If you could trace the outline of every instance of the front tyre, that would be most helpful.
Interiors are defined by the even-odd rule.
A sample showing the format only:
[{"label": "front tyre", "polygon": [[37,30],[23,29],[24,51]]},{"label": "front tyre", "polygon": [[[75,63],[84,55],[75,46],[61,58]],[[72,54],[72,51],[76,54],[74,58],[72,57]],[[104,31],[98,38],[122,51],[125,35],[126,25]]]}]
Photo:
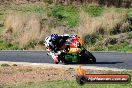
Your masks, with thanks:
[{"label": "front tyre", "polygon": [[64,52],[63,54],[59,55],[59,59],[62,63],[66,65],[70,63],[66,60]]},{"label": "front tyre", "polygon": [[54,58],[54,63],[57,64],[61,61],[59,60],[61,59],[57,58],[55,60]]},{"label": "front tyre", "polygon": [[53,63],[58,64],[60,62],[55,62]]}]

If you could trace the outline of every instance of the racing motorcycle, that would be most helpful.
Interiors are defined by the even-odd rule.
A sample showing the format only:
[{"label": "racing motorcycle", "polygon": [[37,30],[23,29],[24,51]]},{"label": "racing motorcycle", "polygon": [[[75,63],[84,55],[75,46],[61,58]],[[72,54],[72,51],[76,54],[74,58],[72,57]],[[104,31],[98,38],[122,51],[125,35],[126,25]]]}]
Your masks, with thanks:
[{"label": "racing motorcycle", "polygon": [[[83,40],[81,38],[77,37],[71,37],[73,38],[68,37],[70,38],[64,39],[66,40],[60,39],[61,42],[63,42],[63,46],[60,48],[58,49],[60,50],[55,51],[49,50],[51,51],[47,54],[50,55],[51,55],[52,59],[53,57],[54,63],[59,64],[57,63],[61,62],[65,64],[76,63],[89,63],[93,64],[96,63],[96,58],[88,51],[83,47]],[[47,45],[46,47],[48,48]]]}]

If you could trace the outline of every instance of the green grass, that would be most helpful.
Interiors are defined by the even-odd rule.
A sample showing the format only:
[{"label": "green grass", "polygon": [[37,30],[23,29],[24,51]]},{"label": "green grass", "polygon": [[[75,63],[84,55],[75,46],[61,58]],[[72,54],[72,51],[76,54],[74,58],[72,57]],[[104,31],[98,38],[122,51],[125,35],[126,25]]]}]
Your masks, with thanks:
[{"label": "green grass", "polygon": [[64,81],[58,80],[60,81],[51,81],[43,83],[38,84],[30,83],[22,85],[12,86],[1,86],[0,88],[131,88],[132,84],[132,83],[128,84],[88,84],[82,85],[82,86],[77,84],[76,81]]},{"label": "green grass", "polygon": [[86,6],[84,7],[86,12],[87,12],[89,16],[93,17],[100,16],[103,14],[104,8],[99,6],[89,5],[91,6]]},{"label": "green grass", "polygon": [[125,52],[132,52],[132,45],[125,45],[127,46],[121,45],[110,45],[112,46],[108,46],[108,51],[112,51]]},{"label": "green grass", "polygon": [[98,51],[111,52],[128,52],[126,53],[132,52],[132,45],[128,45],[122,44],[121,45],[117,44],[115,45],[108,45],[108,47],[107,48],[103,48],[102,45],[92,46],[89,47],[88,50],[92,51],[96,51],[94,52]]},{"label": "green grass", "polygon": [[131,8],[127,10],[128,14],[129,17],[132,18],[132,8]]},{"label": "green grass", "polygon": [[[1,85],[0,88],[131,88],[132,84],[132,82],[131,82],[127,84],[87,84],[81,85],[77,84],[75,80],[69,80],[65,81],[59,80],[55,80],[57,81],[51,81],[39,83],[30,83],[32,82],[25,84],[17,85],[13,85],[7,86]],[[104,72],[106,74],[128,74],[132,76],[132,71],[101,71]]]},{"label": "green grass", "polygon": [[0,27],[0,35],[2,33],[4,29],[2,28],[4,27]]},{"label": "green grass", "polygon": [[[12,74],[23,73],[32,72],[34,70],[32,69],[17,69],[19,70],[15,69],[17,70],[0,70],[0,74]],[[5,68],[4,67],[17,66],[16,64],[11,65],[7,64],[1,64],[1,67]]]},{"label": "green grass", "polygon": [[100,84],[86,84],[82,86],[78,85],[75,81],[50,81],[52,82],[48,82],[40,84],[27,84],[23,86],[23,85],[11,87],[4,87],[7,88],[125,88],[123,87],[127,88],[131,88],[132,84],[102,84],[104,85]]},{"label": "green grass", "polygon": [[33,70],[31,69],[21,69],[17,71],[19,72],[26,73],[27,72],[31,72]]},{"label": "green grass", "polygon": [[15,45],[13,45],[4,41],[0,41],[0,50],[18,50],[18,47]]},{"label": "green grass", "polygon": [[46,9],[45,11],[45,6],[41,5],[34,4],[30,4],[18,5],[20,6],[16,5],[13,4],[11,7],[12,8],[7,8],[7,10],[11,10],[25,13],[29,12],[32,13],[38,13],[42,14],[45,13]]},{"label": "green grass", "polygon": [[73,28],[71,27],[76,27],[79,23],[79,13],[78,8],[77,8],[73,6],[62,6],[58,5],[60,6],[54,6],[49,9],[48,14],[48,15],[52,17],[60,23],[66,24],[70,27]]},{"label": "green grass", "polygon": [[0,74],[9,74],[7,75],[12,74],[17,73],[14,71],[0,71]]},{"label": "green grass", "polygon": [[130,52],[132,52],[132,45],[127,45],[129,46],[125,46],[121,51]]},{"label": "green grass", "polygon": [[7,64],[1,64],[1,67],[9,67],[11,65]]},{"label": "green grass", "polygon": [[132,19],[132,8],[126,8],[128,9],[124,8],[111,8],[115,10],[115,12],[119,13],[123,12],[127,12],[129,18],[130,16]]}]

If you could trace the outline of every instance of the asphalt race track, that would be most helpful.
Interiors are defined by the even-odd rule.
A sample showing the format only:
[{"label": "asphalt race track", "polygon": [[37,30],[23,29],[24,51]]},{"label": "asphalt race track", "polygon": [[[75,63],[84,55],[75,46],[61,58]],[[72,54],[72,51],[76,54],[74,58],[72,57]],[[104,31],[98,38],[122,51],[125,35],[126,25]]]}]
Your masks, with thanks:
[{"label": "asphalt race track", "polygon": [[[90,66],[106,67],[112,68],[125,69],[132,70],[132,53],[116,53],[112,52],[114,53],[109,52],[109,53],[94,52],[93,54],[96,58],[97,59],[97,63],[95,64],[83,64],[81,65]],[[46,51],[0,51],[0,61],[4,61],[19,62],[23,62],[38,63],[50,63],[54,64],[52,59],[51,57],[47,55]],[[60,62],[59,64],[61,64]],[[74,63],[73,65],[75,65]]]}]

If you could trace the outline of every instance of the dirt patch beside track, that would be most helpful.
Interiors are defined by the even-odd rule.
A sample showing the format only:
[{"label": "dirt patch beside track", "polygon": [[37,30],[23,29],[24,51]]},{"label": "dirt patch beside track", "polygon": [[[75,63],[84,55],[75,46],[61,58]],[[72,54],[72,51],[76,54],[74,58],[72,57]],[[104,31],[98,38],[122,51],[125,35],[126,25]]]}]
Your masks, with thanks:
[{"label": "dirt patch beside track", "polygon": [[0,85],[9,85],[16,84],[31,83],[35,83],[48,81],[57,80],[73,80],[74,78],[74,73],[75,73],[73,69],[52,68],[48,67],[45,68],[45,67],[40,68],[40,67],[23,66],[10,66],[8,67],[0,67]]},{"label": "dirt patch beside track", "polygon": [[[0,70],[0,85],[13,85],[29,83],[37,83],[49,81],[58,80],[75,80],[76,70],[75,68],[59,68],[51,67],[45,66],[47,67],[41,66],[43,67],[39,66],[41,67],[35,66],[6,66],[2,67],[1,65]],[[95,70],[87,70],[87,73],[93,73],[91,74],[98,73],[102,73],[102,72],[98,70],[99,71]]]}]

